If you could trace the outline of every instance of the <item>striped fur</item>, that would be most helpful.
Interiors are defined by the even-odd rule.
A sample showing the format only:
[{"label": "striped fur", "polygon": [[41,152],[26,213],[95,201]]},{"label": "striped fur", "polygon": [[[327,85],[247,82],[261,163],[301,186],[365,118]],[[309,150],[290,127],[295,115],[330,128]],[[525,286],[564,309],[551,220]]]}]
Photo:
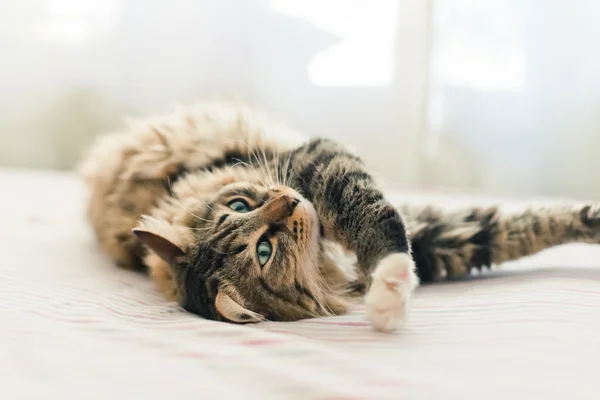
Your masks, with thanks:
[{"label": "striped fur", "polygon": [[[293,320],[345,312],[357,294],[362,295],[369,289],[372,273],[380,261],[393,254],[413,254],[419,278],[424,282],[464,276],[472,269],[525,256],[558,244],[574,241],[599,242],[598,209],[589,207],[530,210],[522,214],[502,216],[495,208],[446,213],[434,209],[405,206],[396,208],[386,199],[359,158],[339,144],[327,139],[308,140],[252,110],[220,104],[199,104],[167,117],[137,122],[121,132],[102,137],[92,147],[82,168],[90,193],[88,216],[101,246],[121,267],[147,269],[166,297],[179,302],[186,309],[207,318],[241,323],[265,320]],[[274,252],[263,266],[257,261],[258,243],[266,239]],[[239,199],[250,207],[247,213],[238,213],[228,206]]]},{"label": "striped fur", "polygon": [[600,210],[598,205],[561,205],[527,209],[521,212],[503,213],[496,207],[467,209],[450,212],[443,212],[432,207],[402,206],[401,211],[411,216],[408,229],[411,231],[414,257],[417,265],[417,272],[422,282],[428,282],[465,277],[472,269],[479,269],[518,259],[558,245],[577,242],[582,243],[600,243]]}]

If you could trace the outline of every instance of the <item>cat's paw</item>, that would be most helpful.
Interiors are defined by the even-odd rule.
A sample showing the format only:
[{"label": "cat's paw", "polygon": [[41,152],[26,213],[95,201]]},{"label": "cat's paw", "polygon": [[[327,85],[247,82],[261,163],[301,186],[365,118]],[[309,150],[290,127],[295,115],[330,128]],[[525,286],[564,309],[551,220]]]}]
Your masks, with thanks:
[{"label": "cat's paw", "polygon": [[415,272],[415,266],[411,256],[405,253],[394,253],[382,259],[373,272],[371,285],[365,299],[367,317],[373,327],[378,331],[390,332],[403,325],[408,317],[410,302],[414,290],[418,285],[418,278]]}]

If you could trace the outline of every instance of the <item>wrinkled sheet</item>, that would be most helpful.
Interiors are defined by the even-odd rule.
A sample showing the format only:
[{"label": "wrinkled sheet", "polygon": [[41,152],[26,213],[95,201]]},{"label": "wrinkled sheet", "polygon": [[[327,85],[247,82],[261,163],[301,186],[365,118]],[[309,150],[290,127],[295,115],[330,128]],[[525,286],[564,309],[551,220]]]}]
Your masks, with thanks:
[{"label": "wrinkled sheet", "polygon": [[[412,316],[406,330],[390,335],[373,332],[365,321],[362,306],[343,316],[290,323],[267,323],[243,326],[207,321],[184,312],[158,295],[151,281],[141,274],[119,270],[98,250],[84,217],[84,190],[73,174],[0,169],[0,381],[0,399],[140,398],[149,399],[219,398],[268,399],[393,399],[600,398],[600,246],[572,245],[559,248],[465,281],[420,287],[414,300]],[[397,194],[390,190],[390,197],[447,204],[462,201],[455,196]]]}]

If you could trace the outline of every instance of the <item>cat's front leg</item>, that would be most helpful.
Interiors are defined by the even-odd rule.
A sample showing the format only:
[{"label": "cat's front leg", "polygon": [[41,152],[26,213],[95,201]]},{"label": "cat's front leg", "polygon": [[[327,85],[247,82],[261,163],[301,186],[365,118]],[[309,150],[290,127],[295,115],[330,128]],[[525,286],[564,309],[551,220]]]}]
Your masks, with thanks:
[{"label": "cat's front leg", "polygon": [[384,331],[391,331],[405,322],[410,304],[410,300],[418,281],[413,260],[410,254],[410,245],[402,218],[394,206],[387,201],[376,185],[373,178],[367,173],[360,159],[336,143],[328,140],[314,140],[292,153],[294,182],[303,195],[312,202],[325,229],[334,239],[355,253],[365,282],[368,286],[366,298],[367,316],[374,328]]}]

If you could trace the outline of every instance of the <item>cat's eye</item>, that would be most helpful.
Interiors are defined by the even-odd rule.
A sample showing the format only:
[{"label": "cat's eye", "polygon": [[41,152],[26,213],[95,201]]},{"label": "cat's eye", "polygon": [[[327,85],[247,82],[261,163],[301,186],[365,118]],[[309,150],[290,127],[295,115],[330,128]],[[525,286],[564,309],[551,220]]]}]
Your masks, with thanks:
[{"label": "cat's eye", "polygon": [[239,213],[247,213],[251,210],[247,202],[243,200],[237,199],[238,200],[234,200],[228,204],[228,207],[235,211]]},{"label": "cat's eye", "polygon": [[258,244],[257,247],[257,254],[258,260],[260,265],[263,266],[267,263],[271,256],[272,252],[272,246],[268,239],[261,239]]}]

